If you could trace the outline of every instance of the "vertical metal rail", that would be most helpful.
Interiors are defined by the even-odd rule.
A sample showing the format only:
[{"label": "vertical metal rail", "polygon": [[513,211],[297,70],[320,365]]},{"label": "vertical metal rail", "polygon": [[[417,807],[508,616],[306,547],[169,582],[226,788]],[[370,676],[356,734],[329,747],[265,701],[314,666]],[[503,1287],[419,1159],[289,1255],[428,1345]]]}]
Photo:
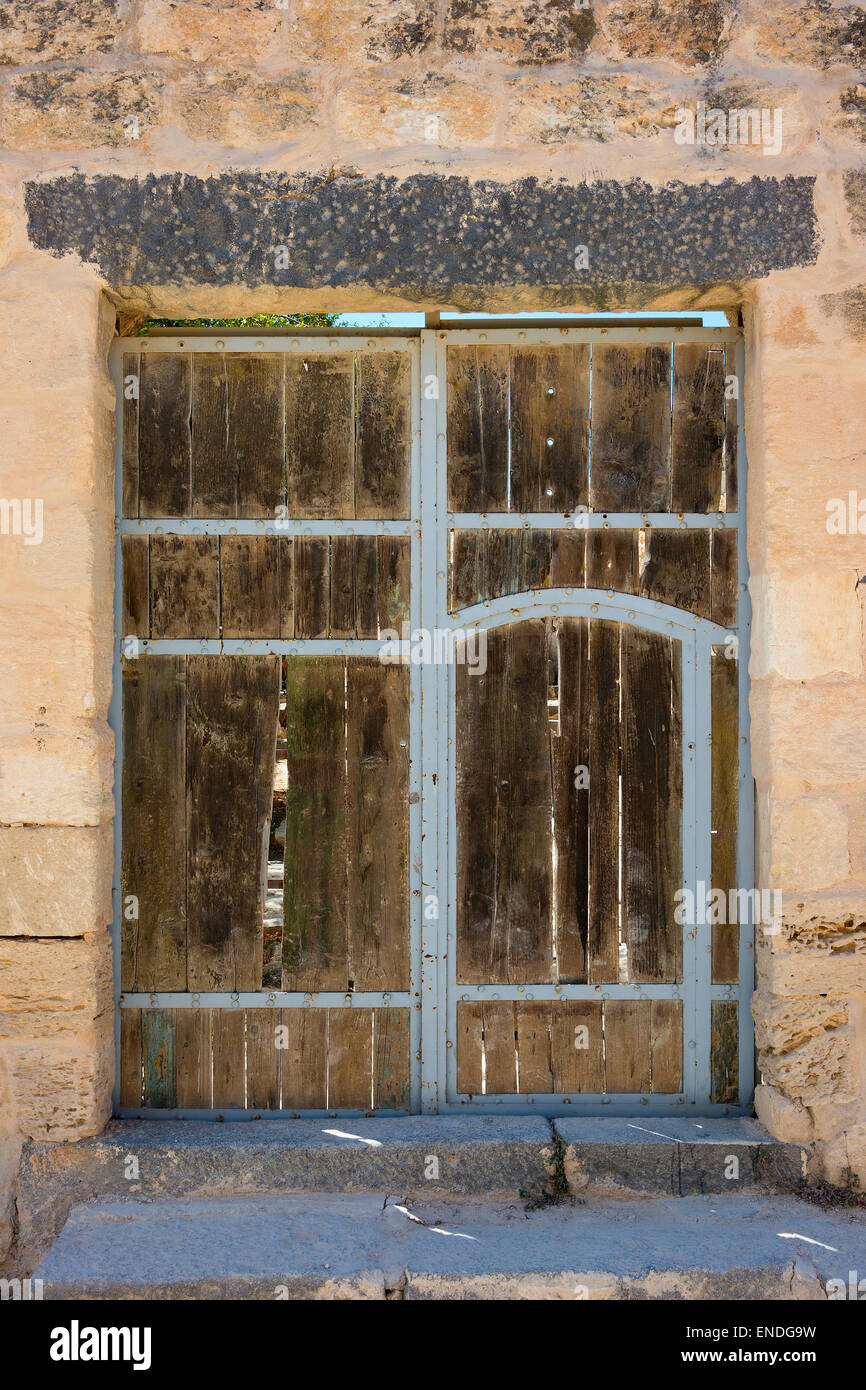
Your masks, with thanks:
[{"label": "vertical metal rail", "polygon": [[114,737],[114,817],[113,821],[112,948],[114,999],[115,1074],[112,1095],[112,1113],[116,1114],[120,1107],[121,1008],[119,1003],[122,990],[121,929],[123,908],[121,874],[122,850],[122,813],[121,774],[123,763],[122,694],[122,561],[120,523],[123,513],[123,363],[122,350],[115,348],[110,355],[110,373],[115,389],[115,469],[114,578],[112,684],[108,721]]},{"label": "vertical metal rail", "polygon": [[[740,337],[733,352],[738,391],[737,404],[738,550],[738,641],[739,783],[737,863],[737,887],[755,887],[754,834],[755,806],[750,754],[749,679],[751,608],[749,581],[747,522],[747,462],[745,442],[745,345]],[[754,1089],[755,1071],[754,1027],[751,1009],[751,999],[755,982],[755,923],[740,923],[739,940],[739,1100],[741,1105],[750,1104]]]}]

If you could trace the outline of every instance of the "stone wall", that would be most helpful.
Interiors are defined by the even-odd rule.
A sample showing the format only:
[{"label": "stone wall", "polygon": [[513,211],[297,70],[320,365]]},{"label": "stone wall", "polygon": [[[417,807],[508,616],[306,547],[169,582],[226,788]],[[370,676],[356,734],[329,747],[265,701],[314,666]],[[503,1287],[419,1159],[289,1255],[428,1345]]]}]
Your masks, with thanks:
[{"label": "stone wall", "polygon": [[[0,8],[0,497],[43,499],[44,541],[0,535],[0,670],[0,1074],[0,1190],[18,1134],[57,1139],[97,1132],[108,1115],[113,1067],[109,954],[112,746],[107,720],[111,665],[112,415],[105,356],[113,330],[148,312],[195,316],[306,309],[723,307],[746,325],[754,650],[752,703],[760,884],[783,889],[784,932],[758,944],[759,1113],[775,1133],[815,1143],[816,1166],[837,1181],[851,1168],[866,1180],[866,686],[862,658],[866,531],[828,532],[827,502],[866,494],[866,172],[866,9],[827,0],[351,0],[10,0]],[[767,110],[766,141],[684,143],[682,108],[696,112]],[[574,270],[574,245],[588,247],[588,269]],[[781,112],[781,142],[773,147],[773,112]],[[289,249],[287,268],[276,269],[277,246]]]}]

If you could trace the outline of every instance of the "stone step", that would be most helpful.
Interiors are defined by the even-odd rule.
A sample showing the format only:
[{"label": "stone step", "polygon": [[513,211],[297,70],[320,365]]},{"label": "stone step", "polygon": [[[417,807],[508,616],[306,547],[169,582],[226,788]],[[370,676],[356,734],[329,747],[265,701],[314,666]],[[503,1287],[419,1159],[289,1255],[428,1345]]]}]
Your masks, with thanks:
[{"label": "stone step", "polygon": [[557,1190],[624,1198],[630,1195],[662,1196],[794,1188],[803,1173],[803,1151],[772,1139],[757,1122],[749,1119],[665,1120],[642,1123],[619,1120],[556,1120],[502,1116],[423,1116],[394,1119],[217,1121],[112,1121],[99,1137],[76,1143],[27,1143],[22,1154],[17,1195],[20,1248],[45,1251],[60,1230],[72,1203],[100,1196],[162,1198],[255,1195],[302,1192],[396,1194],[406,1198],[537,1199]]},{"label": "stone step", "polygon": [[407,1202],[368,1195],[308,1195],[143,1201],[103,1198],[73,1208],[62,1233],[34,1277],[41,1280],[44,1299],[409,1299],[566,1299],[816,1300],[826,1298],[828,1279],[848,1281],[849,1271],[866,1269],[866,1213],[825,1211],[794,1197],[733,1195],[610,1201],[570,1199],[531,1211],[512,1203]]}]

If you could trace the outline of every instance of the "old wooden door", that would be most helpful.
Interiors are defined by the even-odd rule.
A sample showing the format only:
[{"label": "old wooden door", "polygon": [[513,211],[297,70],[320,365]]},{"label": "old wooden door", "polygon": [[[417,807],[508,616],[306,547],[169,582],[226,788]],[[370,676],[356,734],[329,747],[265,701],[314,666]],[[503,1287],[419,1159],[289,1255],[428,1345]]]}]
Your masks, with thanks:
[{"label": "old wooden door", "polygon": [[745,1104],[751,1093],[751,923],[744,912],[707,913],[706,892],[751,885],[751,793],[746,740],[743,476],[736,335],[732,330],[574,329],[443,330],[415,335],[273,337],[174,335],[118,343],[113,356],[118,393],[118,661],[112,717],[118,741],[117,913],[119,1114],[345,1114],[421,1111],[708,1113]]}]

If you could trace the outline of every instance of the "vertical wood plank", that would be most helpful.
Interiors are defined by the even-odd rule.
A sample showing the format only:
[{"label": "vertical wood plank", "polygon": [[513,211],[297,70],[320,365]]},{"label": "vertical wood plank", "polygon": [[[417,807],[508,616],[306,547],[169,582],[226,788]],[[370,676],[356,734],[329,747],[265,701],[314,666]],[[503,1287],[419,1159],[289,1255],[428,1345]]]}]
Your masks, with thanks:
[{"label": "vertical wood plank", "polygon": [[526,591],[550,587],[551,547],[551,532],[542,530],[528,530],[522,534],[521,556],[522,566],[521,570],[520,589]]},{"label": "vertical wood plank", "polygon": [[380,1008],[373,1010],[374,1052],[373,1079],[373,1110],[408,1110],[410,1102],[409,1010],[404,1008]]},{"label": "vertical wood plank", "polygon": [[486,533],[479,530],[451,530],[451,557],[449,563],[449,611],[453,612],[481,601],[485,596],[486,568]]},{"label": "vertical wood plank", "polygon": [[197,353],[192,356],[192,463],[193,515],[204,517],[273,518],[284,499],[284,354],[242,353]]},{"label": "vertical wood plank", "polygon": [[350,1108],[368,1111],[372,1103],[372,1009],[350,1008],[328,1010],[328,1109]]},{"label": "vertical wood plank", "polygon": [[641,577],[639,593],[649,599],[663,602],[705,618],[711,618],[710,571],[710,535],[707,531],[687,530],[653,530],[647,529],[647,554]]},{"label": "vertical wood plank", "polygon": [[592,506],[595,511],[610,512],[666,511],[670,509],[671,461],[670,355],[667,345],[594,347],[592,361]]},{"label": "vertical wood plank", "polygon": [[603,1005],[605,1040],[605,1091],[612,1094],[649,1092],[651,1083],[650,1001],[608,1000]]},{"label": "vertical wood plank", "polygon": [[122,478],[122,514],[124,518],[138,517],[139,501],[139,407],[141,383],[140,361],[142,356],[138,353],[124,353],[122,359],[122,452],[121,456]]},{"label": "vertical wood plank", "polygon": [[357,357],[357,430],[355,472],[356,515],[360,518],[407,518],[409,514],[409,466],[411,443],[410,408],[411,357],[408,351],[388,351],[377,353],[359,353]]},{"label": "vertical wood plank", "polygon": [[356,637],[355,594],[355,538],[351,536],[335,536],[331,538],[330,589],[330,615],[329,630],[331,638]]},{"label": "vertical wood plank", "polygon": [[151,632],[154,639],[198,639],[219,637],[219,538],[215,536],[154,535],[150,538]]},{"label": "vertical wood plank", "polygon": [[123,635],[134,635],[145,639],[150,637],[149,537],[125,535],[121,537],[122,579],[122,613]]},{"label": "vertical wood plank", "polygon": [[672,472],[671,510],[680,513],[704,513],[718,510],[722,487],[723,452],[725,431],[724,354],[701,344],[675,343],[673,371]]},{"label": "vertical wood plank", "polygon": [[220,578],[222,635],[224,639],[257,639],[278,638],[280,631],[281,589],[280,563],[280,540],[267,536],[220,536]]},{"label": "vertical wood plank", "polygon": [[681,818],[682,810],[681,706],[680,689],[680,645],[663,635],[625,626],[622,632],[623,771],[622,796],[622,874],[623,924],[628,953],[628,978],[630,982],[679,980],[682,961],[682,928],[674,921],[676,891],[682,886]]},{"label": "vertical wood plank", "polygon": [[516,1006],[516,1017],[519,1090],[521,1094],[537,1094],[553,1092],[553,1079],[550,1036],[552,1006],[548,1001],[540,1002],[518,1002]]},{"label": "vertical wood plank", "polygon": [[354,355],[348,353],[292,355],[286,357],[286,461],[288,514],[293,517],[350,518],[355,516],[354,480],[355,428]]},{"label": "vertical wood plank", "polygon": [[124,663],[122,677],[123,728],[122,805],[123,831],[122,858],[122,894],[135,897],[138,916],[131,918],[124,912],[122,927],[122,988],[128,991],[185,991],[187,983],[186,815],[185,752],[186,658],[152,656]]},{"label": "vertical wood plank", "polygon": [[263,915],[280,690],[280,659],[276,657],[188,657],[187,750],[187,885],[189,922],[188,969],[190,990],[259,990],[262,977]]},{"label": "vertical wood plank", "polygon": [[591,619],[588,678],[589,724],[589,881],[588,938],[589,980],[593,983],[616,982],[618,978],[618,927],[619,835],[618,812],[620,760],[619,706],[620,656],[620,632],[617,623]]},{"label": "vertical wood plank", "polygon": [[588,531],[586,535],[586,587],[631,594],[637,593],[638,575],[638,531],[609,530]]},{"label": "vertical wood plank", "polygon": [[199,1008],[176,1010],[176,1047],[177,1107],[187,1109],[210,1109],[212,1102],[212,1010]]},{"label": "vertical wood plank", "polygon": [[506,511],[508,504],[508,428],[509,348],[505,346],[450,347],[446,348],[448,507],[455,512]]},{"label": "vertical wood plank", "polygon": [[590,802],[589,705],[587,684],[589,677],[589,630],[587,618],[564,619],[558,624],[559,735],[551,734],[555,860],[556,939],[559,981],[579,984],[587,980],[588,909],[589,901],[589,812]]},{"label": "vertical wood plank", "polygon": [[354,537],[354,561],[355,577],[354,596],[355,600],[354,625],[358,638],[374,638],[378,636],[378,571],[377,538],[364,536]]},{"label": "vertical wood plank", "polygon": [[294,538],[294,625],[296,638],[324,638],[328,636],[329,622],[329,541],[327,537],[303,537]]},{"label": "vertical wood plank", "polygon": [[588,502],[589,378],[590,350],[588,344],[557,347],[513,348],[511,354],[511,509],[520,512],[569,511]]},{"label": "vertical wood plank", "polygon": [[213,1108],[243,1108],[245,1104],[245,1026],[244,1011],[240,1009],[215,1008],[212,1012],[213,1084]]},{"label": "vertical wood plank", "polygon": [[565,531],[559,530],[552,532],[551,587],[571,587],[580,588],[585,586],[585,557],[587,532],[579,527]]},{"label": "vertical wood plank", "polygon": [[737,1104],[739,1091],[738,1001],[717,1000],[711,1002],[711,1081],[710,1102],[718,1104]]},{"label": "vertical wood plank", "polygon": [[457,1088],[459,1093],[480,1096],[483,1092],[483,1008],[481,1002],[459,1002],[457,1006]]},{"label": "vertical wood plank", "polygon": [[[724,461],[725,491],[724,507],[727,512],[736,512],[738,508],[738,463],[737,452],[739,428],[737,416],[737,399],[726,399],[724,403],[725,413]],[[732,346],[725,349],[725,374],[735,374],[735,352]]]},{"label": "vertical wood plank", "polygon": [[185,517],[190,514],[191,496],[191,371],[189,355],[150,352],[142,355],[140,367],[139,434],[139,514],[142,518]]},{"label": "vertical wood plank", "polygon": [[713,621],[723,626],[734,627],[737,621],[738,579],[737,534],[733,530],[717,530],[712,533],[712,607],[711,616]]},{"label": "vertical wood plank", "polygon": [[408,538],[402,537],[383,536],[377,538],[377,589],[378,633],[388,629],[400,632],[403,622],[408,622],[410,613],[410,543]]},{"label": "vertical wood plank", "polygon": [[347,664],[347,799],[349,988],[360,990],[392,990],[408,988],[408,796],[409,674],[406,667],[384,665],[375,660],[353,659]]},{"label": "vertical wood plank", "polygon": [[295,636],[295,543],[292,537],[278,537],[280,584],[280,640],[292,640]]},{"label": "vertical wood plank", "polygon": [[712,738],[711,815],[712,840],[711,857],[711,883],[713,890],[724,893],[724,912],[716,914],[722,919],[712,923],[712,983],[736,983],[739,975],[739,929],[737,908],[730,891],[737,888],[738,795],[739,787],[739,672],[737,660],[726,657],[724,646],[713,646],[711,657],[711,734]]},{"label": "vertical wood plank", "polygon": [[176,1107],[175,1022],[176,1011],[172,1009],[144,1009],[141,1018],[143,1069],[143,1107],[151,1109],[170,1109]]},{"label": "vertical wood plank", "polygon": [[289,1012],[271,1008],[246,1010],[247,1086],[247,1107],[274,1110],[280,1108],[280,1059],[284,1055],[277,1046],[277,1029],[283,1026],[283,1014]]},{"label": "vertical wood plank", "polygon": [[289,657],[286,664],[288,786],[284,882],[283,988],[287,990],[345,990],[347,986],[348,861],[346,811],[345,662],[337,657],[311,658]]},{"label": "vertical wood plank", "polygon": [[654,1094],[677,1094],[682,1090],[683,1068],[683,1006],[681,1000],[669,999],[655,999],[650,1002],[651,1025],[652,1090]]},{"label": "vertical wood plank", "polygon": [[516,1026],[515,1014],[516,1004],[510,1001],[488,1001],[483,1002],[483,1027],[485,1070],[485,1094],[515,1094],[517,1090],[515,1030]]},{"label": "vertical wood plank", "polygon": [[140,1009],[121,1009],[120,1069],[119,1086],[120,1103],[121,1107],[138,1108],[142,1103],[142,1029]]},{"label": "vertical wood plank", "polygon": [[323,1110],[327,1105],[328,1010],[304,1007],[283,1010],[283,1024],[286,1029],[287,1047],[283,1050],[281,1061],[282,1108]]},{"label": "vertical wood plank", "polygon": [[523,542],[520,532],[504,530],[491,530],[487,536],[487,566],[485,588],[485,597],[492,599],[518,593],[522,582],[523,560],[522,554]]},{"label": "vertical wood plank", "polygon": [[556,1093],[602,1094],[604,1088],[602,1005],[600,1001],[563,1000],[554,1002],[551,1021],[551,1053],[554,1084],[553,1088]]}]

